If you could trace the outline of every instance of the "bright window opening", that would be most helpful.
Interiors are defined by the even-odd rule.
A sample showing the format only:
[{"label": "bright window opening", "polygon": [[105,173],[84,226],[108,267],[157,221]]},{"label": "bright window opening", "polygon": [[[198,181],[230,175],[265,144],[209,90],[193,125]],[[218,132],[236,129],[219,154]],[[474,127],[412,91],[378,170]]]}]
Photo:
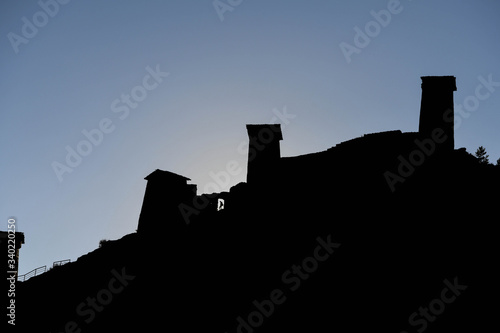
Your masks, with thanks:
[{"label": "bright window opening", "polygon": [[217,207],[217,211],[219,211],[223,209],[224,209],[224,199],[220,199],[219,197]]}]

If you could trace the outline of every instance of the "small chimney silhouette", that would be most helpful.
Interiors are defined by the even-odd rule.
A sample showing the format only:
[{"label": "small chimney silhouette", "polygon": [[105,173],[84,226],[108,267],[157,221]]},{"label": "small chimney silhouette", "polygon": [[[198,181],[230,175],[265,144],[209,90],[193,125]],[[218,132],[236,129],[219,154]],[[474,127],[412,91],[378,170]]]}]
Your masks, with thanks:
[{"label": "small chimney silhouette", "polygon": [[436,129],[442,129],[447,138],[446,141],[441,144],[441,148],[448,150],[454,150],[454,109],[453,92],[457,90],[456,85],[456,78],[453,76],[425,76],[420,79],[422,79],[422,91],[420,115],[419,128],[419,133],[424,137],[431,138],[432,132]]},{"label": "small chimney silhouette", "polygon": [[247,177],[247,183],[252,184],[269,181],[272,178],[276,171],[277,164],[280,158],[280,150],[279,141],[283,139],[280,124],[259,124],[257,125],[248,125],[246,126],[250,142],[249,143]]}]

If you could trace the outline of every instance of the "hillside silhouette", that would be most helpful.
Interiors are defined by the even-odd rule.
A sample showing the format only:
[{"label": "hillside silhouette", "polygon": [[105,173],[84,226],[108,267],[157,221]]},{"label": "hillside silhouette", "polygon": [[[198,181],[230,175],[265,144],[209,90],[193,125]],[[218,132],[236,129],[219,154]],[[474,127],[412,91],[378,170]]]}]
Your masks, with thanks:
[{"label": "hillside silhouette", "polygon": [[500,168],[481,163],[463,148],[455,150],[453,126],[453,93],[456,89],[454,76],[422,77],[422,95],[418,132],[404,133],[398,130],[369,134],[336,145],[324,151],[293,157],[281,157],[280,141],[287,142],[279,124],[248,124],[249,146],[247,182],[236,184],[228,192],[199,194],[188,177],[168,171],[156,170],[146,177],[147,184],[137,231],[117,240],[103,242],[102,246],[72,262],[18,284],[16,328],[24,332],[114,332],[131,331],[214,332],[357,332],[370,331],[393,332],[474,332],[493,327],[499,308],[488,304],[496,299],[497,268],[496,208],[500,183]]}]

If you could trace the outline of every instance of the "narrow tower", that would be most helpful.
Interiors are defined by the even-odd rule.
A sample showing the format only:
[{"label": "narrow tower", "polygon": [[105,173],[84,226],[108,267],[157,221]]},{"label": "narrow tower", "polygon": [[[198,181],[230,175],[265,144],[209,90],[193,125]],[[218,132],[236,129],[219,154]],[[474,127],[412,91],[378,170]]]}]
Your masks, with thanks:
[{"label": "narrow tower", "polygon": [[453,76],[425,76],[420,78],[422,79],[422,91],[420,115],[419,128],[419,133],[424,137],[431,138],[432,132],[436,129],[441,129],[446,137],[446,141],[440,145],[442,149],[449,151],[454,149],[454,109],[453,92],[457,90],[456,85],[456,78]]},{"label": "narrow tower", "polygon": [[280,158],[280,150],[279,141],[282,140],[282,134],[280,124],[261,124],[257,125],[246,125],[249,138],[248,164],[247,173],[247,183],[252,184],[263,183],[271,180],[275,174],[278,162]]}]

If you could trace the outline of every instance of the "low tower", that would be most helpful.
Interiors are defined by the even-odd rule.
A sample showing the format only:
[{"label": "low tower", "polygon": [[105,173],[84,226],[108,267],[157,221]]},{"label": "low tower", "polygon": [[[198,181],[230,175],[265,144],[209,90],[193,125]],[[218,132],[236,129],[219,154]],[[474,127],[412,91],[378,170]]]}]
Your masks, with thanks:
[{"label": "low tower", "polygon": [[192,205],[192,201],[196,194],[196,185],[186,184],[189,178],[167,171],[157,169],[144,179],[148,181],[141,211],[137,231],[142,234],[161,235],[165,231],[172,231],[186,224],[183,219],[180,212],[179,205],[185,203]]}]

